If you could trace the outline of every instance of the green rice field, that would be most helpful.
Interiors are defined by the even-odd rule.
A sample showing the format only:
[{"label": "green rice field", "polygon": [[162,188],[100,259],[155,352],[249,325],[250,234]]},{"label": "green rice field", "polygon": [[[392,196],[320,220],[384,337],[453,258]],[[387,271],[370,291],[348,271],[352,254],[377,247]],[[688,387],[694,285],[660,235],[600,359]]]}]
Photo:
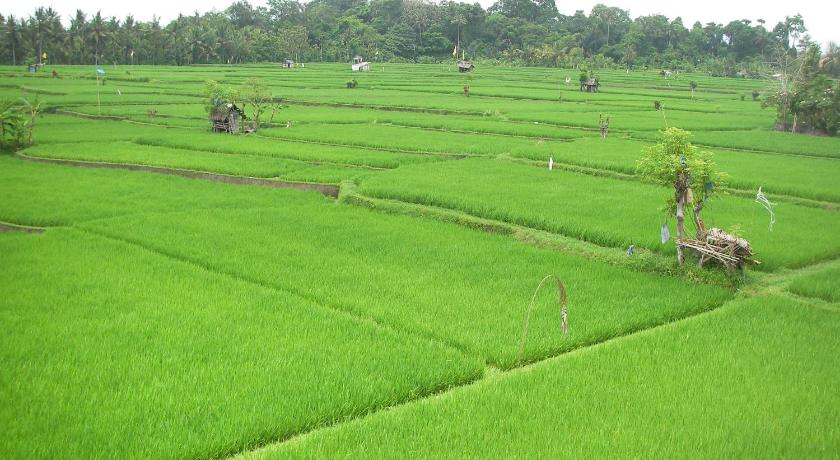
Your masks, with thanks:
[{"label": "green rice field", "polygon": [[[2,458],[568,458],[589,457],[836,458],[840,446],[840,159],[840,139],[775,132],[775,113],[748,96],[767,81],[690,75],[664,81],[656,71],[601,71],[602,91],[592,95],[564,82],[578,71],[481,65],[467,77],[450,64],[373,64],[369,73],[353,74],[346,64],[309,64],[286,70],[277,65],[107,67],[108,84],[98,87],[91,66],[59,66],[60,79],[0,65],[0,99],[35,98],[44,102],[30,147],[0,153],[0,419]],[[759,263],[734,271],[710,263],[700,268],[694,255],[678,267],[673,236],[663,244],[662,224],[675,236],[675,219],[661,210],[674,189],[651,184],[637,174],[636,163],[667,126],[689,130],[695,145],[710,152],[725,181],[703,211],[704,222],[748,239]],[[252,77],[263,79],[278,107],[268,124],[252,134],[211,133],[203,90],[207,79],[236,87]],[[610,115],[609,137],[599,135],[600,115]],[[773,216],[755,199],[760,187],[772,205]],[[565,294],[562,308],[556,285],[548,275],[561,279]],[[701,83],[692,98],[689,80]]]}]

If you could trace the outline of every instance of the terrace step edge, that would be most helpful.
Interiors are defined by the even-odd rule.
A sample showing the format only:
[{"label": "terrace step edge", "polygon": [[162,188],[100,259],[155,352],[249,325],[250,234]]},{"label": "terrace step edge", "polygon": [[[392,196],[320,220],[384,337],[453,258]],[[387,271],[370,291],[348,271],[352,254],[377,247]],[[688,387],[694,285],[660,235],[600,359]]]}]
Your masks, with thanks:
[{"label": "terrace step edge", "polygon": [[222,174],[202,171],[162,167],[128,163],[116,163],[49,158],[30,156],[19,152],[14,155],[23,160],[35,162],[98,169],[118,169],[145,172],[183,177],[193,179],[205,180],[230,184],[259,186],[271,188],[278,188],[293,189],[303,191],[314,191],[330,198],[337,198],[339,193],[339,186],[332,184],[327,184],[303,182],[297,182]]}]

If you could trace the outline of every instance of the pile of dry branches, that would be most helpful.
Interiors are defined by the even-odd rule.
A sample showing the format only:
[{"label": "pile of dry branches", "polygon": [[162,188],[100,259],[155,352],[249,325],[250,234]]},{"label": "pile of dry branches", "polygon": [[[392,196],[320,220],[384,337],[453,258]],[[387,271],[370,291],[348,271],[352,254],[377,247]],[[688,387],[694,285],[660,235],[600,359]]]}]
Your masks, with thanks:
[{"label": "pile of dry branches", "polygon": [[716,260],[725,266],[730,269],[738,268],[742,268],[745,263],[750,262],[758,264],[759,262],[752,259],[753,253],[750,245],[748,241],[742,238],[737,237],[717,228],[712,228],[702,234],[701,239],[695,240],[687,239],[678,243],[680,246],[694,250],[700,257],[699,266],[710,260]]}]

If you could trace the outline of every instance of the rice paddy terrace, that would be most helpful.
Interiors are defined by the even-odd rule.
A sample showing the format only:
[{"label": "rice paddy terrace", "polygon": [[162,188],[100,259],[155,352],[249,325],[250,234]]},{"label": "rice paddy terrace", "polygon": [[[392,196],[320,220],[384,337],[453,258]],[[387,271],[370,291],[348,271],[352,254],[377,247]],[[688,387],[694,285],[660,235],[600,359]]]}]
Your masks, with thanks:
[{"label": "rice paddy terrace", "polygon": [[[349,65],[314,64],[290,70],[271,65],[107,68],[107,82],[98,88],[91,67],[58,67],[59,79],[0,66],[0,98],[39,97],[48,109],[37,121],[34,147],[0,155],[0,420],[3,458],[590,457],[837,457],[840,444],[840,139],[773,132],[775,114],[750,96],[768,82],[689,75],[664,79],[655,72],[600,72],[601,92],[579,93],[576,70],[482,67],[465,77],[452,65],[374,64],[369,73],[351,75]],[[745,236],[762,263],[741,273],[676,266],[673,241],[661,244],[662,205],[674,191],[642,181],[634,172],[637,159],[667,125],[687,129],[729,177],[723,194],[707,205],[705,221]],[[206,79],[236,86],[261,77],[282,105],[269,126],[247,135],[212,134],[202,94]],[[527,306],[541,278],[557,274],[567,289],[567,332],[553,291],[544,288],[536,296],[523,349],[519,350]],[[774,204],[775,226],[755,197],[759,186]],[[610,135],[600,138],[598,115],[610,114]]]}]

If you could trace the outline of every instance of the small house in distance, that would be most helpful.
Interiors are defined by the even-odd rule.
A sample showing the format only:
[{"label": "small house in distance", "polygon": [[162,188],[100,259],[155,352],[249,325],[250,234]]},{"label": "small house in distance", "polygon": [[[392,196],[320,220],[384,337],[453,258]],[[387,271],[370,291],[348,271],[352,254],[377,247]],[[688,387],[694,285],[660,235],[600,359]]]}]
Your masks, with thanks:
[{"label": "small house in distance", "polygon": [[209,118],[211,122],[213,132],[224,132],[234,134],[239,133],[241,129],[241,121],[245,119],[244,111],[237,107],[234,103],[216,105],[209,114]]},{"label": "small house in distance", "polygon": [[474,70],[474,66],[471,62],[463,60],[459,60],[457,63],[458,69],[460,73],[470,72]]},{"label": "small house in distance", "polygon": [[290,69],[294,67],[294,61],[292,60],[288,60],[288,59],[284,61],[283,66],[284,68],[288,68]]},{"label": "small house in distance", "polygon": [[369,62],[364,61],[364,59],[360,56],[355,56],[353,59],[353,63],[351,66],[352,72],[368,72],[370,68]]},{"label": "small house in distance", "polygon": [[591,79],[585,80],[581,82],[580,91],[585,92],[594,93],[598,93],[599,83],[598,79]]}]

